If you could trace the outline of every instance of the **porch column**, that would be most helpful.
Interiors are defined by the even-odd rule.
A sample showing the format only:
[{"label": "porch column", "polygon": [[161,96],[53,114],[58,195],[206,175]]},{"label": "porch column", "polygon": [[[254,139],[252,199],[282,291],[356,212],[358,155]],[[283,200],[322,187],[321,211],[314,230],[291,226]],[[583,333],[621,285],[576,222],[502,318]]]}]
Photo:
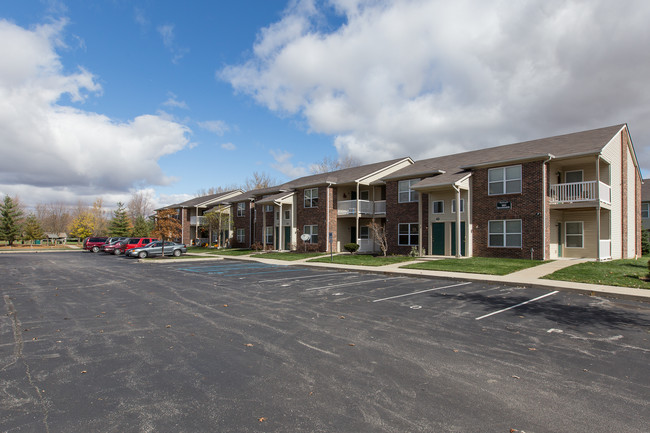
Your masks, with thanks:
[{"label": "porch column", "polygon": [[282,203],[278,204],[279,212],[279,230],[278,228],[279,234],[279,242],[278,246],[280,251],[284,249],[284,237],[283,222],[282,207]]},{"label": "porch column", "polygon": [[422,193],[418,191],[418,255],[422,257],[422,232],[423,234],[422,227]]},{"label": "porch column", "polygon": [[460,188],[454,184],[453,186],[456,192],[456,252],[456,258],[461,257],[461,244],[462,246],[461,237],[461,201]]},{"label": "porch column", "polygon": [[600,244],[601,232],[601,226],[600,222],[601,216],[600,185],[600,172],[599,167],[600,155],[596,155],[596,175],[597,183],[596,181],[597,201],[597,205],[596,209],[597,215],[596,221],[597,227],[596,233],[597,239],[597,258],[599,262],[601,259],[601,248]]},{"label": "porch column", "polygon": [[359,199],[360,189],[360,185],[357,181],[356,186],[356,234],[357,240],[356,238],[355,243],[359,244],[359,226],[360,210],[359,206],[360,204]]}]

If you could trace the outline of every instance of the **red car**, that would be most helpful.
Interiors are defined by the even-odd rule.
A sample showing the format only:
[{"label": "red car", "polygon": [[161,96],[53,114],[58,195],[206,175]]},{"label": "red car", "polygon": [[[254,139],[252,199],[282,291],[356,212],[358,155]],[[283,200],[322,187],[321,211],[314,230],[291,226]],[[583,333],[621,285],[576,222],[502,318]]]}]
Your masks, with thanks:
[{"label": "red car", "polygon": [[121,253],[125,253],[129,249],[142,247],[154,241],[159,240],[155,238],[144,237],[140,238],[130,238],[126,241],[120,244],[119,249]]},{"label": "red car", "polygon": [[124,243],[130,239],[131,238],[121,237],[122,238],[117,238],[114,241],[105,243],[100,249],[105,253],[118,255],[122,253],[121,252],[120,247],[122,243]]},{"label": "red car", "polygon": [[83,242],[83,249],[96,253],[100,251],[101,246],[105,243],[108,238],[106,237],[86,237]]}]

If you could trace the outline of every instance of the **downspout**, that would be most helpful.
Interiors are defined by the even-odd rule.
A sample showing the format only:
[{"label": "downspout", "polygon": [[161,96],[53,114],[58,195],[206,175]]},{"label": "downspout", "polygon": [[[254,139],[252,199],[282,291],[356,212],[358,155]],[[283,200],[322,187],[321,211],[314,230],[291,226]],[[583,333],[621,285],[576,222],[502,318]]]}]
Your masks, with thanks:
[{"label": "downspout", "polygon": [[325,208],[326,212],[326,225],[325,242],[326,252],[329,252],[329,240],[330,218],[330,210],[329,206],[330,202],[330,188],[332,184],[330,183],[329,182],[326,188],[326,204]]},{"label": "downspout", "polygon": [[279,226],[278,233],[279,237],[278,244],[278,250],[284,250],[284,246],[285,244],[283,226],[282,204],[278,202],[279,212],[279,223],[278,221]]},{"label": "downspout", "polygon": [[461,203],[460,188],[455,184],[451,184],[456,193],[456,253],[455,257],[460,259],[461,255]]}]

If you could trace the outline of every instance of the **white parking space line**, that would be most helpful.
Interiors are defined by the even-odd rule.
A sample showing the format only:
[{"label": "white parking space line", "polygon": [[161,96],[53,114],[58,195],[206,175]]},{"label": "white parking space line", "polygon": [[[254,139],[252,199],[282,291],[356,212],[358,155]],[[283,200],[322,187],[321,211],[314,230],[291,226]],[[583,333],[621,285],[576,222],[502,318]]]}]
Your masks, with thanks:
[{"label": "white parking space line", "polygon": [[535,298],[504,309],[490,313],[480,317],[479,317],[474,320],[480,320],[484,318],[504,312],[532,302],[536,301],[541,299],[558,293],[558,291],[554,291]]},{"label": "white parking space line", "polygon": [[460,283],[452,285],[440,287],[429,289],[398,295],[380,299],[374,300],[372,301],[375,302],[379,302],[398,298],[403,297],[410,296],[423,293],[440,290],[448,288],[456,287],[471,284],[471,282],[463,282],[465,283]]},{"label": "white parking space line", "polygon": [[371,280],[354,281],[354,282],[331,285],[307,289],[304,291],[312,291],[340,287],[344,286],[364,284],[366,283],[380,281],[385,281],[397,279],[402,279],[405,277],[394,277],[390,278],[382,278]]},{"label": "white parking space line", "polygon": [[271,282],[276,282],[281,281],[292,280],[310,278],[314,278],[328,276],[333,274],[331,273],[327,274],[312,275],[299,277],[287,278],[278,279],[266,280],[262,280],[258,281],[258,283]]}]

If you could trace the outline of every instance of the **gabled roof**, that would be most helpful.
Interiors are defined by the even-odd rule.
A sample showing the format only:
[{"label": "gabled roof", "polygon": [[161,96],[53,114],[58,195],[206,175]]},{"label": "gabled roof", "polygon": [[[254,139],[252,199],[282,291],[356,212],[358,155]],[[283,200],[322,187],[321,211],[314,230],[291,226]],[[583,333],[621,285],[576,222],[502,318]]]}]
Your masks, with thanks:
[{"label": "gabled roof", "polygon": [[182,208],[195,207],[202,207],[202,208],[216,204],[221,200],[224,200],[228,198],[233,196],[233,194],[239,192],[244,192],[241,190],[230,190],[232,191],[221,192],[202,196],[193,198],[184,202],[166,206],[157,210],[166,209]]},{"label": "gabled roof", "polygon": [[279,186],[271,186],[273,187],[260,188],[247,191],[235,196],[228,199],[228,203],[235,203],[245,201],[252,201],[256,199],[256,197],[267,195],[279,192],[282,190]]},{"label": "gabled roof", "polygon": [[280,186],[284,190],[288,190],[328,184],[342,184],[353,183],[369,176],[376,172],[380,171],[400,162],[407,161],[411,161],[410,158],[399,158],[391,160],[344,169],[302,177],[288,182]]},{"label": "gabled roof", "polygon": [[273,203],[281,201],[294,195],[296,193],[293,191],[284,191],[286,192],[281,192],[264,198],[260,200],[257,200],[256,203],[260,204]]},{"label": "gabled roof", "polygon": [[442,175],[449,180],[457,176],[463,178],[460,174],[474,168],[510,162],[541,159],[552,157],[556,159],[580,156],[600,153],[610,140],[626,126],[625,123],[613,126],[517,143],[466,152],[418,161],[383,178],[385,180],[392,180],[414,178],[433,178],[417,183],[418,187],[430,186],[438,183],[438,175]]}]

